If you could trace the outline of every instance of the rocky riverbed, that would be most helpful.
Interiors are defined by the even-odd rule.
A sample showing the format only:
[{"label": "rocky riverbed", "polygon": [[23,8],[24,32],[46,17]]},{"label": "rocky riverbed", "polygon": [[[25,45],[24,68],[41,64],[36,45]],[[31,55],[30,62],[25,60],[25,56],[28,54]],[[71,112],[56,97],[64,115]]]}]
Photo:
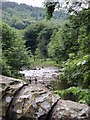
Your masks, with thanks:
[{"label": "rocky riverbed", "polygon": [[59,80],[57,79],[60,73],[60,68],[58,67],[49,67],[37,68],[37,67],[33,69],[20,71],[20,73],[24,74],[24,78],[28,80],[31,79],[32,85],[35,81],[35,77],[37,79],[37,83],[40,83],[45,85],[46,87],[50,88],[54,85],[51,85],[52,83],[55,84],[53,83]]}]

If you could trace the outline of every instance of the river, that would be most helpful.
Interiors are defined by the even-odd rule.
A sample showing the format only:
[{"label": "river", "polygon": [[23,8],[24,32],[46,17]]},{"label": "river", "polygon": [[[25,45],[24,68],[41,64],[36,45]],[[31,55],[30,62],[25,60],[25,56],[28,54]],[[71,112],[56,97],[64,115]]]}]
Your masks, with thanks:
[{"label": "river", "polygon": [[54,88],[54,84],[56,84],[57,83],[56,87],[58,87],[57,84],[58,86],[58,76],[59,76],[61,72],[60,73],[60,68],[58,67],[45,67],[41,68],[37,68],[33,70],[34,69],[20,71],[20,73],[24,74],[25,75],[25,79],[29,80],[31,76],[31,79],[33,85],[35,81],[35,77],[37,80],[37,84],[41,83],[42,84],[43,84],[47,87],[51,88],[53,86]]},{"label": "river", "polygon": [[37,84],[40,84],[38,83],[43,84],[50,89],[55,89],[53,90],[57,89],[62,90],[60,89],[65,89],[67,87],[65,83],[60,82],[58,79],[58,77],[61,73],[61,69],[58,67],[44,67],[42,68],[37,68],[33,70],[34,69],[20,71],[20,73],[24,74],[25,79],[28,80],[31,78],[31,83],[34,84],[35,84],[35,77],[37,80]]}]

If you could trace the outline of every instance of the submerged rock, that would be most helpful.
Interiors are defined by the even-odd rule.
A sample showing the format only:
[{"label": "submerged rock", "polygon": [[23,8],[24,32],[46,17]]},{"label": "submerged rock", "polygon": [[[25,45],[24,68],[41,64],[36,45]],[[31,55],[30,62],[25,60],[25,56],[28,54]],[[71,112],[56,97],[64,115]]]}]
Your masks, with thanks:
[{"label": "submerged rock", "polygon": [[2,111],[0,115],[0,120],[89,120],[90,118],[90,107],[86,106],[86,105],[66,100],[61,100],[58,96],[48,89],[41,84],[27,84],[23,81],[18,79],[10,78],[11,77],[0,76],[3,79],[0,79],[1,86],[0,91],[1,92],[2,92],[0,99],[1,99],[0,106],[0,111]]}]

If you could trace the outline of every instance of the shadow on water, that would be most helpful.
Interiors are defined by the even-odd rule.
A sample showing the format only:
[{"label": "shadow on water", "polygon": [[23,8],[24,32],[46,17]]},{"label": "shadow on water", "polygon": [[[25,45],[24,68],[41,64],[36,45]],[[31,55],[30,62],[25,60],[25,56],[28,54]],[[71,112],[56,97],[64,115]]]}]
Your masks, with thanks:
[{"label": "shadow on water", "polygon": [[68,85],[66,81],[63,81],[63,82],[59,80],[52,80],[50,83],[52,89],[55,90],[63,90],[68,88],[69,87],[71,86],[69,85]]}]

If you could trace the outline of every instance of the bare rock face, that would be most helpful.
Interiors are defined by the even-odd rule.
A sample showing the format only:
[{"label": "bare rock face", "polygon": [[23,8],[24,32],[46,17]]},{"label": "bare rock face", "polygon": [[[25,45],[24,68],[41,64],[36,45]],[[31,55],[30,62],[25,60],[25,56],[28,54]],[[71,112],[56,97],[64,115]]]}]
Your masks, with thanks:
[{"label": "bare rock face", "polygon": [[23,81],[18,79],[10,78],[11,77],[0,76],[0,84],[1,84],[0,88],[0,92],[2,92],[1,96],[0,97],[0,120],[89,120],[90,118],[90,108],[87,106],[83,104],[80,104],[75,102],[62,100],[55,94],[51,91],[49,90],[41,84],[27,84]]},{"label": "bare rock face", "polygon": [[40,120],[44,120],[46,117],[48,113],[52,106],[56,103],[59,98],[59,97],[42,85],[38,84],[27,84],[21,80],[15,79],[8,77],[6,77],[2,76],[2,81],[0,83],[2,83],[2,105],[1,103],[2,111],[2,115],[0,115],[1,116],[6,120],[35,120],[39,119]]},{"label": "bare rock face", "polygon": [[[26,83],[22,81],[21,80],[8,77],[2,76],[0,76],[0,86],[1,84],[0,91],[0,116],[6,117],[4,116],[6,116],[6,112],[8,108],[8,106],[9,106],[11,101],[14,97],[16,93],[19,89],[20,88]],[[2,107],[2,111],[1,109]]]},{"label": "bare rock face", "polygon": [[68,100],[59,100],[55,106],[54,107],[49,114],[48,118],[51,118],[48,120],[90,120],[90,107],[88,107],[84,104],[79,104],[79,103]]}]

